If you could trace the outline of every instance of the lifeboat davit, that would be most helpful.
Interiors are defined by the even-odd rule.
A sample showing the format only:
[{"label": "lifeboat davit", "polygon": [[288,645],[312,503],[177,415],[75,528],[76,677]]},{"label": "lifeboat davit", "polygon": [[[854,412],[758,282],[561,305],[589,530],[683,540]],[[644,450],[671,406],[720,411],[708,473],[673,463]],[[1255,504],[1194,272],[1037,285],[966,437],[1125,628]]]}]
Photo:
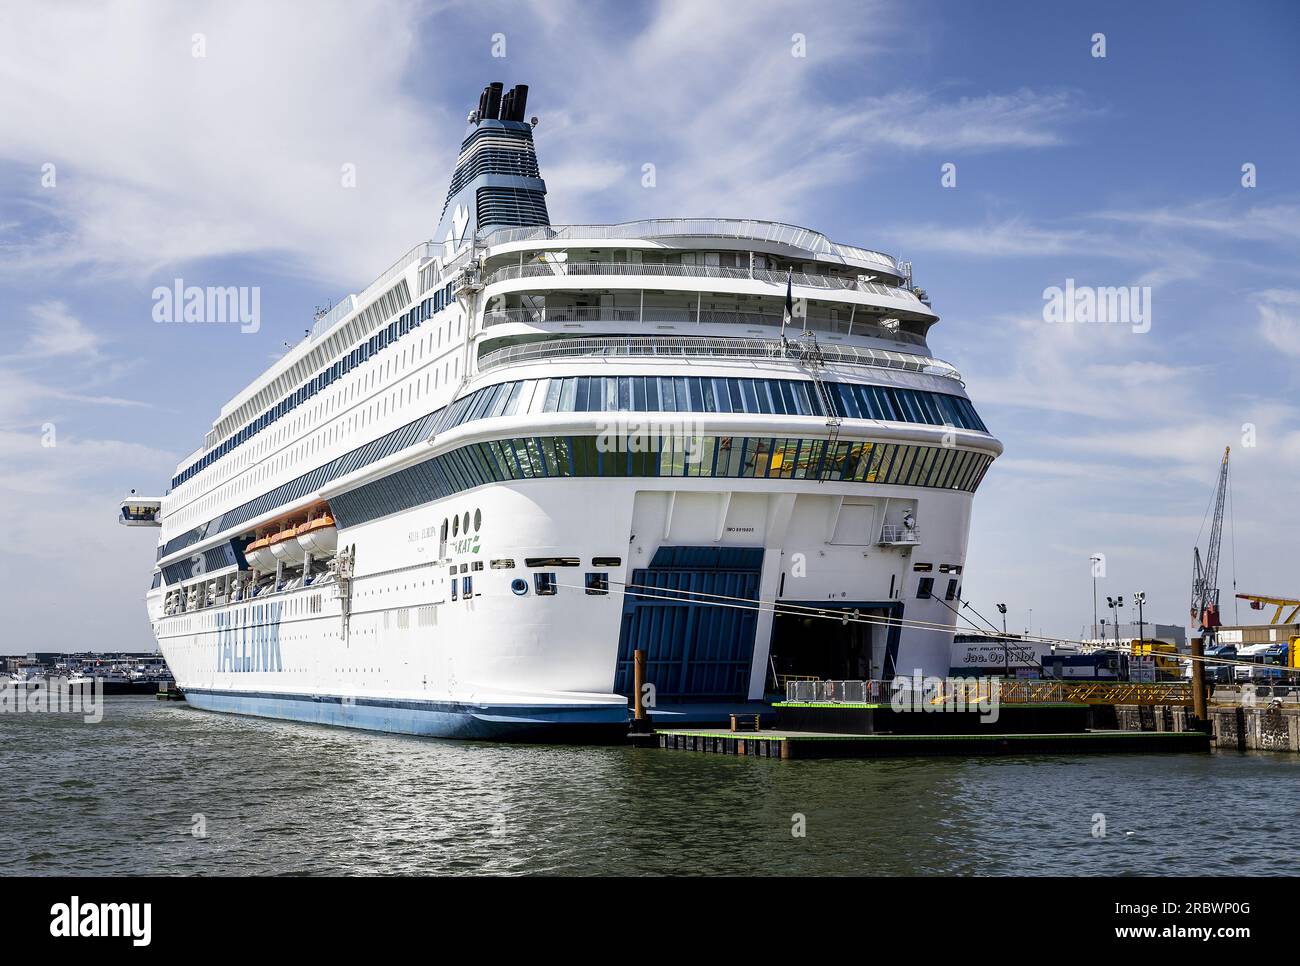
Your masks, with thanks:
[{"label": "lifeboat davit", "polygon": [[301,564],[306,557],[296,539],[298,527],[288,526],[270,537],[269,549],[275,560],[282,561],[288,564]]},{"label": "lifeboat davit", "polygon": [[325,511],[321,516],[316,517],[297,527],[297,542],[304,553],[310,553],[317,558],[335,553],[338,542],[335,520],[329,512]]}]

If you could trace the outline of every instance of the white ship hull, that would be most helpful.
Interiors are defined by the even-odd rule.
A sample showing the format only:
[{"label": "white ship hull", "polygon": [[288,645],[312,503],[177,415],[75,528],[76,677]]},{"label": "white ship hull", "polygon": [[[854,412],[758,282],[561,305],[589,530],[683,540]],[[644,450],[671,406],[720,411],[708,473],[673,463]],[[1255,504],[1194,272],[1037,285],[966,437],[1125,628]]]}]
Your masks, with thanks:
[{"label": "white ship hull", "polygon": [[[196,707],[425,735],[464,737],[540,737],[575,724],[612,732],[626,729],[628,699],[615,691],[624,611],[641,605],[634,573],[649,566],[661,546],[762,548],[759,598],[776,598],[786,572],[782,602],[882,617],[871,629],[872,649],[862,676],[878,677],[889,658],[890,630],[883,618],[908,583],[912,557],[859,544],[832,545],[813,535],[833,535],[843,500],[862,498],[855,484],[739,482],[724,490],[709,480],[565,480],[496,484],[342,531],[341,541],[356,548],[357,569],[346,621],[342,586],[334,582],[164,619],[158,623],[159,642],[179,685]],[[926,546],[927,554],[961,564],[972,504],[968,493],[932,495],[924,510],[929,532],[945,535],[946,547]],[[909,666],[899,672],[946,673],[952,633],[907,628],[893,644]],[[754,652],[741,654],[748,680],[732,701],[761,700],[767,682],[768,648],[776,618],[767,610],[755,614]],[[583,565],[558,568],[555,596],[515,595],[511,581],[532,577],[523,561],[548,556],[577,557]],[[481,512],[483,524],[462,553],[440,543],[438,535],[445,516]],[[587,595],[583,577],[599,557],[620,557],[608,595]],[[908,618],[950,625],[951,613],[939,599],[909,602]],[[478,562],[485,568],[471,573],[473,596],[466,599],[457,573],[457,600],[451,600],[449,569]],[[910,499],[902,488],[881,488],[871,509],[878,512],[891,499]],[[795,554],[805,555],[804,577],[787,576]],[[490,560],[514,560],[515,569],[491,569]]]},{"label": "white ship hull", "polygon": [[[608,737],[626,732],[634,651],[645,652],[654,714],[681,721],[762,700],[789,677],[868,678],[947,673],[974,492],[1000,447],[974,412],[955,369],[929,355],[925,334],[938,316],[890,256],[836,244],[809,230],[760,222],[651,222],[622,226],[548,227],[521,95],[501,98],[470,126],[436,241],[417,247],[359,296],[349,296],[294,350],[225,406],[202,448],[180,463],[168,495],[123,519],[163,528],[148,606],[156,637],[180,688],[196,708],[423,735],[478,738]],[[476,174],[510,149],[514,176]],[[536,217],[518,229],[478,224],[487,218]],[[782,325],[782,301],[804,334]]]}]

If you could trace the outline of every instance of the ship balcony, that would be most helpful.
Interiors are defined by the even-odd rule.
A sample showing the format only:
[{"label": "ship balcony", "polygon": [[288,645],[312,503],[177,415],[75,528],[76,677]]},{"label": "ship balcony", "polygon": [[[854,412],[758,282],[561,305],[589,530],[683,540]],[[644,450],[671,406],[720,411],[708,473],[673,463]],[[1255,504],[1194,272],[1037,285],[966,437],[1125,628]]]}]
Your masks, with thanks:
[{"label": "ship balcony", "polygon": [[920,545],[921,540],[919,530],[914,526],[886,524],[882,526],[880,537],[877,542],[877,546],[891,546],[895,547]]},{"label": "ship balcony", "polygon": [[[681,283],[720,279],[736,282],[741,287],[754,287],[756,292],[778,286],[783,295],[788,280],[793,287],[817,290],[854,301],[874,299],[895,310],[933,317],[933,310],[912,290],[875,281],[868,275],[817,273],[707,264],[601,261],[547,260],[502,265],[488,271],[482,283],[488,287],[514,282],[540,280],[546,285],[517,287],[551,287],[568,288],[586,279],[604,277],[616,285],[615,279],[655,277],[677,280]],[[700,285],[679,285],[675,287],[695,289]]]},{"label": "ship balcony", "polygon": [[948,363],[930,356],[861,346],[823,344],[812,349],[795,340],[784,342],[778,339],[656,336],[554,337],[511,345],[486,352],[478,358],[478,372],[484,372],[504,366],[531,364],[557,360],[574,361],[584,359],[654,358],[659,359],[685,358],[765,360],[799,366],[856,366],[921,373],[951,379],[962,385],[960,372]]},{"label": "ship balcony", "polygon": [[[601,305],[550,304],[533,307],[508,307],[486,312],[483,317],[484,329],[509,324],[570,330],[581,329],[593,324],[602,329],[617,329],[619,322],[632,329],[711,325],[747,328],[752,335],[774,335],[763,329],[781,330],[784,316],[772,299],[772,306],[755,306],[755,310],[704,308],[700,305],[639,305],[628,307]],[[901,345],[926,349],[925,334],[906,328],[899,319],[885,318],[864,312],[860,316],[848,306],[832,310],[809,305],[807,315],[794,318],[784,329],[791,338],[804,330],[827,334],[836,339],[841,337],[883,340]],[[602,297],[594,294],[591,299],[599,301]]]},{"label": "ship balcony", "polygon": [[802,257],[805,253],[819,260],[827,260],[897,275],[902,271],[894,258],[881,252],[833,242],[819,232],[798,226],[755,219],[699,218],[664,218],[605,225],[536,226],[498,229],[484,236],[480,243],[494,251],[530,246],[568,247],[581,242],[592,244],[623,241],[679,246],[683,240],[709,239],[732,248],[744,248],[749,241],[789,253],[794,257]]}]

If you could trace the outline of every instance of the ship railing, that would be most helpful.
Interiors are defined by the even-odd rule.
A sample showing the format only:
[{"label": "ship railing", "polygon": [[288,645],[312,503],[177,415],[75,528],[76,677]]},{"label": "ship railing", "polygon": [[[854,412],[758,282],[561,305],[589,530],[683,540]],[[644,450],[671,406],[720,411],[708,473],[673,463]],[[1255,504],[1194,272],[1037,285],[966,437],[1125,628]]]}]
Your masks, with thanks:
[{"label": "ship railing", "polygon": [[671,218],[645,220],[609,225],[546,226],[498,229],[483,236],[479,243],[488,246],[525,241],[634,239],[693,236],[740,239],[782,244],[816,254],[824,254],[876,264],[893,272],[899,271],[896,260],[885,253],[832,242],[821,233],[807,228],[763,220],[704,218],[699,219]]},{"label": "ship railing", "polygon": [[[605,322],[732,324],[741,325],[780,327],[784,318],[781,314],[680,308],[658,308],[646,306],[644,310],[595,307],[570,307],[539,309],[516,308],[484,313],[484,327],[509,323],[531,324]],[[927,344],[924,336],[892,327],[848,320],[814,317],[797,319],[786,327],[792,334],[806,327],[816,331],[876,338],[923,347]]]},{"label": "ship railing", "polygon": [[[510,346],[487,353],[479,359],[479,370],[484,371],[504,365],[562,358],[588,357],[609,358],[640,357],[713,357],[763,359],[799,361],[798,349],[778,340],[652,336],[558,338]],[[821,347],[827,365],[854,365],[935,375],[961,382],[961,374],[947,362],[929,357],[883,349],[842,345]]]},{"label": "ship railing", "polygon": [[441,247],[430,240],[416,245],[398,259],[366,288],[357,298],[358,305],[365,305],[375,296],[381,293],[392,280],[402,273],[411,265],[434,256]]},{"label": "ship railing", "polygon": [[[1294,684],[1281,684],[1275,685],[1225,682],[1215,684],[1211,696],[1211,703],[1251,705],[1258,707],[1266,707],[1272,703],[1285,704],[1300,704],[1300,689]],[[1284,672],[1295,669],[1277,668]]]},{"label": "ship railing", "polygon": [[895,525],[887,524],[882,526],[881,536],[879,543],[884,544],[901,544],[918,543],[920,539],[920,534],[916,526]]},{"label": "ship railing", "polygon": [[755,280],[783,286],[788,278],[794,286],[831,290],[854,291],[916,303],[919,311],[929,311],[911,290],[855,278],[821,274],[789,273],[764,269],[750,269],[723,266],[622,262],[545,261],[503,266],[492,272],[485,281],[486,285],[524,278],[548,277],[635,276],[731,279],[736,280]]},{"label": "ship railing", "polygon": [[314,324],[309,337],[314,342],[330,331],[343,319],[353,312],[367,307],[374,298],[382,294],[388,285],[411,265],[433,257],[441,247],[430,241],[426,241],[413,246],[386,269],[358,295],[348,295],[336,304]]}]

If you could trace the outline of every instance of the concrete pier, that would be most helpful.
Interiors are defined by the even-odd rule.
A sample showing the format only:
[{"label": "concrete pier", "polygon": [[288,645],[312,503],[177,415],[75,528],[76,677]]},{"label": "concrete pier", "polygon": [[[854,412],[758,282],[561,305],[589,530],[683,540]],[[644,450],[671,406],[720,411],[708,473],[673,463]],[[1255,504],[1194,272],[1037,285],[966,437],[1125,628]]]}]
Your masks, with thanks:
[{"label": "concrete pier", "polygon": [[1294,685],[1241,683],[1216,685],[1207,710],[1213,725],[1216,747],[1222,749],[1278,751],[1300,753],[1300,688]]}]

